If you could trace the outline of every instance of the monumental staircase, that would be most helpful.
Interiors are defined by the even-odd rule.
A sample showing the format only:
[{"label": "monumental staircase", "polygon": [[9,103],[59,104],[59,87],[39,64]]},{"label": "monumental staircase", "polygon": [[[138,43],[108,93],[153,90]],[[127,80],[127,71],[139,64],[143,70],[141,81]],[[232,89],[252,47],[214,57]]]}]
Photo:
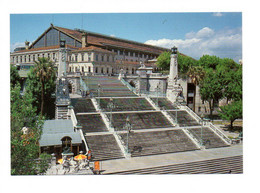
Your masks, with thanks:
[{"label": "monumental staircase", "polygon": [[[80,124],[83,140],[86,146],[86,150],[92,150],[93,160],[101,161],[105,160],[144,156],[162,154],[179,152],[192,151],[229,146],[230,141],[220,130],[210,123],[205,123],[195,113],[185,106],[178,106],[169,101],[166,97],[160,97],[138,96],[126,85],[115,77],[103,76],[91,76],[83,79],[88,87],[90,93],[84,98],[71,98],[71,104],[72,108],[70,112],[70,116],[75,126]],[[126,121],[127,119],[131,125],[130,133],[127,129]]]}]

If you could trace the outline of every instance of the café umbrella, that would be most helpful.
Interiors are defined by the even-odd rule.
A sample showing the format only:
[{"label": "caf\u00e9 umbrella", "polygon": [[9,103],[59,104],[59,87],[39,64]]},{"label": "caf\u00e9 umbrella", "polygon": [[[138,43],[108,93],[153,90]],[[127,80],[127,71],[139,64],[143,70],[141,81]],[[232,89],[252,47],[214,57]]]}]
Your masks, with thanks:
[{"label": "caf\u00e9 umbrella", "polygon": [[88,157],[82,154],[80,154],[74,157],[75,160],[82,160],[87,158]]}]

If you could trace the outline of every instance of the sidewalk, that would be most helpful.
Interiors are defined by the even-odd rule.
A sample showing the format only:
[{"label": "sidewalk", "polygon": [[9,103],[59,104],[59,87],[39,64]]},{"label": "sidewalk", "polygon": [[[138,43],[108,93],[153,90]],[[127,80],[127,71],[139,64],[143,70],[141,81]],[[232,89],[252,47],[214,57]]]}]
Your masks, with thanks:
[{"label": "sidewalk", "polygon": [[111,160],[103,161],[101,166],[103,171],[102,174],[113,172],[123,171],[130,170],[147,168],[161,166],[177,164],[207,160],[221,158],[234,156],[243,155],[243,144],[238,144],[240,145],[235,145],[230,147],[218,148],[212,149],[200,150],[185,152],[158,155],[150,156],[137,157],[126,159]]}]

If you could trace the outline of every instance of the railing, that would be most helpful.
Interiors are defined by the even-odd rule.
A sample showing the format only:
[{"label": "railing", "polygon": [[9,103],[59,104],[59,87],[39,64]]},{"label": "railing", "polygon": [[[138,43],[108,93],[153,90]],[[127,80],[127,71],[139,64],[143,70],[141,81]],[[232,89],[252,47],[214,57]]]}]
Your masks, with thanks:
[{"label": "railing", "polygon": [[129,90],[133,91],[136,95],[137,93],[136,88],[132,87],[129,83],[122,78],[121,81],[121,82],[129,88]]},{"label": "railing", "polygon": [[198,123],[202,123],[203,121],[198,115],[187,106],[180,106],[179,105],[180,109],[188,111],[188,112],[191,116],[195,118]]},{"label": "railing", "polygon": [[195,137],[194,136],[187,128],[183,128],[183,131],[187,133],[190,138],[192,138],[192,139],[198,148],[202,149],[203,147],[200,142],[201,141],[197,141],[199,140]]},{"label": "railing", "polygon": [[230,145],[232,142],[232,140],[228,138],[225,134],[214,125],[210,122],[209,125],[210,128],[215,131],[215,133],[219,135],[222,139],[224,139],[225,142]]},{"label": "railing", "polygon": [[119,136],[117,132],[114,132],[113,134],[120,148],[122,153],[123,153],[124,157],[127,158],[131,157],[131,154],[127,153],[127,148],[125,144],[120,135]]},{"label": "railing", "polygon": [[69,110],[69,114],[72,121],[74,128],[77,124],[77,121],[73,107],[70,107]]},{"label": "railing", "polygon": [[[210,122],[206,122],[201,119],[197,114],[188,107],[186,106],[180,106],[180,109],[187,110],[191,116],[192,115],[197,121],[197,122],[201,124],[202,123],[206,123],[207,126],[208,124],[210,128],[224,140],[227,144],[231,144],[231,139],[230,139],[221,131],[214,125]],[[204,127],[204,124],[203,125]]]},{"label": "railing", "polygon": [[160,92],[157,93],[157,91],[141,91],[138,93],[143,94],[149,97],[158,97],[156,96],[161,97],[166,97],[166,93]]}]

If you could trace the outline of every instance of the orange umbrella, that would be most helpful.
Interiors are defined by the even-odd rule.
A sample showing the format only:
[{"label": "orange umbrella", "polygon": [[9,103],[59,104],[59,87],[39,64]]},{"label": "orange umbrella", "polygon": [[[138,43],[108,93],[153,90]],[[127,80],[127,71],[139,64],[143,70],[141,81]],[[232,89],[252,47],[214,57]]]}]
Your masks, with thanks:
[{"label": "orange umbrella", "polygon": [[80,154],[76,156],[73,158],[76,160],[82,160],[87,158],[87,156]]},{"label": "orange umbrella", "polygon": [[59,159],[58,162],[60,164],[64,163],[63,162],[63,159]]}]

